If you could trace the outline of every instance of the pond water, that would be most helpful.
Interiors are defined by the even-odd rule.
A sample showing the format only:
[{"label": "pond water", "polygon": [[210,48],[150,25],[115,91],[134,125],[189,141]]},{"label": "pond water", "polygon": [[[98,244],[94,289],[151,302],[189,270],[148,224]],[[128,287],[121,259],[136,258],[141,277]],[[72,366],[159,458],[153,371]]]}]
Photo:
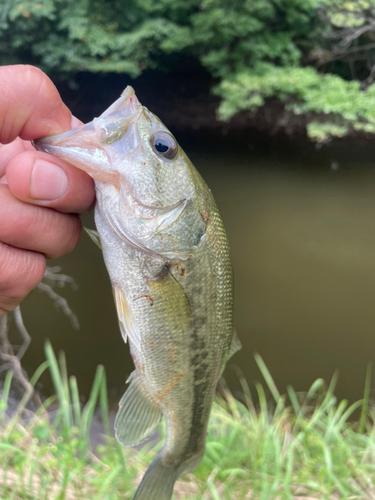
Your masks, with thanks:
[{"label": "pond water", "polygon": [[[262,378],[253,357],[254,352],[260,353],[282,392],[289,383],[297,390],[306,390],[316,378],[323,377],[328,382],[337,368],[340,372],[337,394],[352,400],[361,398],[367,363],[375,360],[375,169],[373,160],[375,148],[341,143],[316,150],[312,145],[275,141],[259,144],[257,138],[235,141],[228,137],[214,136],[208,139],[198,134],[177,136],[186,151],[211,188],[222,213],[230,240],[235,277],[235,323],[243,348],[230,362],[224,376],[232,389],[238,390],[238,376],[231,365],[238,366],[250,384]],[[134,368],[127,347],[123,342],[119,330],[109,282],[100,251],[84,234],[77,249],[57,262],[77,283],[78,290],[61,289],[79,319],[81,327],[78,331],[73,330],[68,320],[42,293],[34,292],[23,305],[25,321],[32,336],[32,341],[23,364],[30,374],[44,359],[43,346],[46,338],[50,339],[55,350],[65,350],[69,373],[76,375],[82,392],[87,395],[98,363],[105,365],[110,395],[115,402],[125,389],[124,382]],[[93,228],[92,216],[88,216],[83,223]],[[49,391],[49,382],[46,377],[43,381],[45,391]]]}]

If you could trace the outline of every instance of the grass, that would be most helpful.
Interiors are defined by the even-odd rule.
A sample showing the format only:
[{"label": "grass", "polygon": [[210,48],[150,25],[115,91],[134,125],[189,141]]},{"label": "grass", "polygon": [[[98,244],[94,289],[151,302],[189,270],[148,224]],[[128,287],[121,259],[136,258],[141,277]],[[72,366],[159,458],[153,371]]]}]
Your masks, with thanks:
[{"label": "grass", "polygon": [[[316,380],[305,394],[299,394],[289,387],[287,395],[281,396],[260,355],[255,356],[272,399],[268,400],[263,386],[256,382],[255,387],[259,403],[255,406],[248,386],[243,382],[244,402],[238,402],[225,387],[213,407],[208,431],[206,453],[200,465],[176,484],[174,498],[226,500],[255,499],[375,499],[375,412],[369,401],[371,372],[367,373],[363,400],[349,406],[346,401],[337,401],[334,392],[336,375],[327,388],[321,379]],[[105,373],[103,367],[98,367],[88,402],[81,406],[76,379],[68,376],[63,354],[57,360],[51,346],[46,344],[46,362],[38,369],[31,382],[35,384],[43,371],[49,368],[54,383],[56,395],[48,399],[36,413],[31,414],[24,408],[31,394],[26,394],[12,417],[5,417],[12,376],[11,371],[6,376],[0,403],[0,499],[5,500],[78,500],[82,499],[101,500],[131,499],[142,475],[162,445],[163,439],[149,443],[140,450],[123,448],[111,437],[108,413]],[[100,407],[106,435],[95,453],[91,450],[89,432],[96,406]],[[360,422],[352,422],[354,411],[360,409]]]}]

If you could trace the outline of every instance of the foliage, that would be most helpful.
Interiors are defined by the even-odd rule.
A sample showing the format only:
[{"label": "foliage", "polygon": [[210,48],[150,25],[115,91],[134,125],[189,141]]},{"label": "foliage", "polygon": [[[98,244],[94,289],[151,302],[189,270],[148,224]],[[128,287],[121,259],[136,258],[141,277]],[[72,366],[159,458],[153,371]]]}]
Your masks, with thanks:
[{"label": "foliage", "polygon": [[0,12],[0,57],[2,63],[32,62],[47,71],[65,75],[81,71],[98,72],[124,72],[135,78],[146,69],[157,69],[165,71],[182,71],[200,64],[220,83],[216,91],[223,99],[219,114],[222,119],[228,119],[240,111],[257,109],[266,104],[270,98],[278,98],[293,112],[307,117],[309,135],[316,140],[328,140],[332,135],[341,136],[357,130],[375,133],[373,118],[363,109],[373,107],[372,84],[375,77],[375,0],[231,0],[129,0],[125,3],[119,0],[3,0]]},{"label": "foliage", "polygon": [[311,54],[318,68],[332,71],[348,79],[359,79],[362,83],[361,87],[365,88],[373,82],[375,74],[375,0],[369,0],[345,1],[341,0],[321,0],[321,17],[323,22],[330,27],[319,42],[319,49]]},{"label": "foliage", "polygon": [[[188,48],[190,53],[197,58],[216,76],[247,67],[262,59],[279,60],[281,64],[298,64],[301,53],[294,40],[305,36],[311,30],[311,21],[308,15],[310,1],[291,0],[287,11],[270,0],[236,0],[229,5],[225,0],[160,0],[130,0],[125,5],[119,0],[41,0],[38,4],[31,0],[5,0],[2,17],[1,30],[3,45],[2,55],[3,61],[29,60],[38,63],[47,70],[72,71],[121,71],[136,76],[144,69],[162,64],[164,55],[181,52]],[[9,43],[5,51],[5,38]]]},{"label": "foliage", "polygon": [[309,121],[308,128],[310,137],[319,142],[325,141],[332,136],[341,137],[345,135],[352,129],[375,133],[375,87],[371,86],[365,91],[361,92],[357,81],[346,81],[335,75],[321,75],[314,69],[310,67],[303,68],[297,67],[279,68],[269,64],[259,64],[251,71],[245,71],[238,73],[231,79],[224,79],[216,91],[222,98],[222,102],[219,108],[219,113],[222,119],[228,120],[240,109],[253,111],[266,103],[266,99],[277,98],[285,102],[285,108],[299,115],[304,114],[315,117],[324,115],[324,120],[319,121],[313,118]]},{"label": "foliage", "polygon": [[[255,407],[249,387],[243,380],[244,403],[235,400],[227,389],[223,389],[223,394],[214,404],[208,430],[206,452],[202,461],[193,473],[181,479],[175,487],[175,498],[241,500],[249,497],[270,500],[307,497],[316,499],[331,498],[370,498],[375,486],[375,435],[374,410],[369,404],[371,374],[368,370],[363,400],[349,406],[346,400],[338,402],[334,395],[335,375],[327,389],[321,379],[316,380],[306,394],[298,393],[288,387],[289,406],[285,396],[281,396],[262,359],[257,354],[256,359],[274,401],[268,401],[263,386],[259,383],[255,384],[260,407]],[[46,400],[35,415],[23,410],[31,393],[26,393],[15,414],[11,416],[6,413],[12,374],[8,371],[0,400],[0,497],[14,500],[75,499],[111,500],[131,498],[142,475],[161,447],[162,441],[149,443],[139,450],[123,448],[110,436],[105,375],[102,367],[98,368],[89,399],[82,408],[75,377],[68,377],[64,356],[57,360],[50,345],[46,345],[47,361],[38,370],[31,381],[34,385],[41,373],[49,367],[57,395]],[[102,443],[94,453],[90,445],[89,432],[97,403],[100,407],[105,434]],[[362,408],[359,423],[349,421],[357,408]],[[163,438],[166,430],[162,428],[160,432]]]}]

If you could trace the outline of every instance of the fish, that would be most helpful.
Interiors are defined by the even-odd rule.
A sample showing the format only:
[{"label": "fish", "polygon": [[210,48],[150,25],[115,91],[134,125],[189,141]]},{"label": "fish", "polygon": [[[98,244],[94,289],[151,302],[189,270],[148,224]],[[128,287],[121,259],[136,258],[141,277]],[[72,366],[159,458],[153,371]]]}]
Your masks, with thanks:
[{"label": "fish", "polygon": [[132,87],[128,86],[121,95],[103,114],[86,124],[61,134],[34,140],[35,149],[54,155],[87,172],[95,181],[96,194],[95,221],[97,232],[87,230],[101,248],[112,285],[121,334],[129,345],[135,368],[127,381],[129,385],[120,402],[115,422],[115,436],[124,446],[133,446],[147,439],[157,428],[163,416],[166,423],[166,439],[161,451],[146,471],[135,493],[134,500],[168,500],[172,498],[174,485],[179,477],[197,466],[204,454],[208,422],[217,384],[229,357],[241,347],[233,325],[233,277],[228,240],[219,211],[209,188],[168,129],[157,117],[139,102]]}]

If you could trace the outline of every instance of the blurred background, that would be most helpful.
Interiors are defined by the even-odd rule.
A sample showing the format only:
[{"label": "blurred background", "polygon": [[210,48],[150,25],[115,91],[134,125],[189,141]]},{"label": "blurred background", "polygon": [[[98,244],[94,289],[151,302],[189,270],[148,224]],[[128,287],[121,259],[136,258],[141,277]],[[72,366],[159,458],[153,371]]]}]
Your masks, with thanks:
[{"label": "blurred background", "polygon": [[[53,80],[73,114],[87,122],[107,108],[129,83],[135,88],[138,98],[168,126],[215,194],[230,239],[235,277],[235,324],[244,348],[230,361],[224,377],[235,392],[239,387],[238,374],[231,365],[239,367],[250,385],[261,378],[252,354],[259,351],[282,392],[289,383],[297,390],[306,390],[318,376],[328,381],[337,368],[340,372],[337,395],[353,400],[362,396],[366,366],[375,359],[375,75],[375,0],[144,0],[2,0],[0,7],[0,64],[33,64],[44,70]],[[33,340],[22,363],[30,375],[44,359],[43,345],[48,337],[56,350],[65,350],[69,372],[76,375],[83,395],[88,393],[97,364],[105,365],[111,399],[116,402],[124,390],[124,383],[134,366],[120,335],[110,286],[100,250],[84,234],[75,252],[52,263],[76,280],[77,290],[66,287],[58,292],[67,298],[81,325],[78,332],[45,295],[36,290],[22,303],[23,315]],[[92,214],[84,219],[84,225],[94,228]],[[44,378],[42,391],[50,391],[49,381]]]}]

